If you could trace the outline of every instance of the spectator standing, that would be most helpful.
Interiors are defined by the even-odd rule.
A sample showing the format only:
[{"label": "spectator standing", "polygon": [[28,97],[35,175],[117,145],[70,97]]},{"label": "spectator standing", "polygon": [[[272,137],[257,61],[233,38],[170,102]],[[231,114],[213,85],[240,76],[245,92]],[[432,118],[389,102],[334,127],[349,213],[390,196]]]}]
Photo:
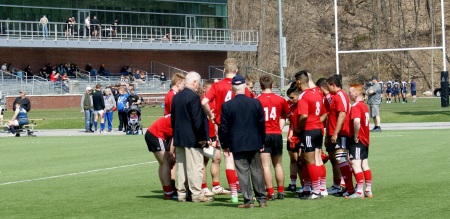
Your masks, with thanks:
[{"label": "spectator standing", "polygon": [[117,35],[117,29],[119,22],[118,18],[116,17],[113,22],[112,27],[112,37],[116,37]]},{"label": "spectator standing", "polygon": [[20,95],[20,97],[18,97],[14,100],[12,109],[13,109],[14,112],[16,109],[16,104],[19,103],[20,103],[22,108],[24,108],[28,113],[31,109],[31,104],[30,100],[26,97],[26,92],[22,90],[23,91],[19,91]]},{"label": "spectator standing", "polygon": [[102,91],[101,92],[102,86],[103,85],[97,84],[95,90],[93,94],[93,98],[94,116],[94,132],[97,132],[97,127],[98,119],[100,119],[100,133],[103,133],[104,129],[104,120],[105,104]]},{"label": "spectator standing", "polygon": [[370,107],[370,115],[373,119],[374,123],[374,128],[370,131],[377,132],[381,132],[380,121],[380,117],[379,106],[381,102],[381,88],[378,82],[377,83],[378,79],[375,75],[371,77],[372,86],[366,91],[368,96],[368,103]]},{"label": "spectator standing", "polygon": [[104,100],[105,104],[105,115],[104,117],[107,123],[108,127],[107,131],[110,132],[112,131],[112,125],[113,117],[113,113],[116,108],[116,102],[110,88],[108,88],[106,89],[105,90]]},{"label": "spectator standing", "polygon": [[127,118],[128,104],[127,100],[129,95],[126,91],[125,84],[123,84],[119,89],[119,95],[117,103],[118,113],[119,120],[119,124],[118,131],[122,131],[126,132],[127,130],[127,124],[128,120]]},{"label": "spectator standing", "polygon": [[90,24],[91,24],[93,31],[93,35],[95,38],[99,38],[100,37],[99,32],[101,29],[101,24],[99,20],[98,20],[96,15],[94,15],[92,20]]},{"label": "spectator standing", "polygon": [[8,72],[9,73],[8,69],[7,64],[5,61],[1,67],[1,70],[4,72]]},{"label": "spectator standing", "polygon": [[[242,193],[244,197],[244,204],[238,206],[238,208],[254,208],[250,179],[252,184],[255,195],[260,207],[267,207],[264,180],[261,165],[260,150],[262,150],[266,135],[265,128],[264,112],[261,103],[257,100],[250,98],[245,95],[245,89],[246,87],[245,80],[241,75],[236,75],[232,80],[232,85],[233,91],[237,94],[234,98],[226,102],[222,106],[220,120],[219,137],[224,153],[228,153],[232,152],[234,159]],[[242,109],[245,105],[245,110]]]},{"label": "spectator standing", "polygon": [[88,88],[87,86],[84,94],[83,94],[80,105],[81,107],[81,113],[84,113],[85,119],[85,131],[86,133],[90,133],[95,132],[92,130],[93,122],[93,99],[91,94],[92,92],[92,88],[88,86]]},{"label": "spectator standing", "polygon": [[201,78],[199,74],[195,72],[191,72],[186,75],[186,89],[184,89],[174,96],[172,104],[171,125],[172,123],[174,138],[173,143],[176,148],[176,157],[178,185],[178,201],[185,202],[187,197],[187,191],[190,190],[192,194],[192,202],[209,202],[214,200],[212,198],[204,196],[201,192],[201,188],[203,173],[203,152],[202,147],[205,147],[208,136],[208,127],[207,118],[202,108],[199,95],[196,92],[201,84]]},{"label": "spectator standing", "polygon": [[84,38],[87,36],[91,36],[90,21],[90,16],[87,16],[85,20],[85,30],[83,39]]},{"label": "spectator standing", "polygon": [[43,15],[41,19],[40,20],[40,24],[42,27],[43,37],[45,38],[49,36],[48,31],[48,26],[47,26],[49,21],[48,20],[46,16],[47,15]]},{"label": "spectator standing", "polygon": [[416,88],[416,83],[413,77],[410,82],[410,84],[411,94],[413,99],[413,103],[415,103],[417,100],[416,91],[417,93]]},{"label": "spectator standing", "polygon": [[167,79],[164,72],[162,72],[160,77],[161,85],[164,91],[166,88],[166,83]]}]

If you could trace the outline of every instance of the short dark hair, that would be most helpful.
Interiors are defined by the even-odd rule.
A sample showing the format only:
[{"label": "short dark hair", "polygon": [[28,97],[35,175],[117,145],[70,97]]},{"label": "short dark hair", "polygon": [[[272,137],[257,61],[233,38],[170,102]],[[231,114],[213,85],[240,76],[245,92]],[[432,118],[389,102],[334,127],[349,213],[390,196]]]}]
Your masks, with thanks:
[{"label": "short dark hair", "polygon": [[327,88],[327,79],[325,78],[321,78],[317,80],[315,84],[316,84],[316,86],[323,88]]},{"label": "short dark hair", "polygon": [[294,77],[295,77],[296,82],[297,81],[300,81],[306,83],[309,81],[308,73],[307,70],[302,70],[298,72],[297,72]]},{"label": "short dark hair", "polygon": [[289,88],[287,89],[286,94],[288,96],[293,93],[298,91],[298,89],[296,85],[296,82],[295,81],[291,83]]},{"label": "short dark hair", "polygon": [[210,79],[206,80],[205,80],[203,84],[203,86],[210,85],[212,85],[214,82],[214,80]]},{"label": "short dark hair", "polygon": [[342,88],[342,85],[340,80],[338,76],[336,75],[333,76],[328,79],[327,80],[327,84],[334,85],[340,88]]},{"label": "short dark hair", "polygon": [[271,88],[271,87],[273,83],[273,79],[269,76],[261,76],[259,81],[261,89],[266,89]]}]

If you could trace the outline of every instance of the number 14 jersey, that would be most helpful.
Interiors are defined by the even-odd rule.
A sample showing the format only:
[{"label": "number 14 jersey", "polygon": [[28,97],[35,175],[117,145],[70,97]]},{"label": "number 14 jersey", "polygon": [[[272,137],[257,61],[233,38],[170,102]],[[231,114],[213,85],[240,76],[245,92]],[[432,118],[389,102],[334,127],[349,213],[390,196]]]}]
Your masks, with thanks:
[{"label": "number 14 jersey", "polygon": [[262,93],[256,98],[260,101],[264,111],[265,119],[265,124],[266,134],[283,134],[280,126],[280,121],[281,117],[289,114],[290,112],[289,106],[287,102],[283,97],[279,96],[274,93]]}]

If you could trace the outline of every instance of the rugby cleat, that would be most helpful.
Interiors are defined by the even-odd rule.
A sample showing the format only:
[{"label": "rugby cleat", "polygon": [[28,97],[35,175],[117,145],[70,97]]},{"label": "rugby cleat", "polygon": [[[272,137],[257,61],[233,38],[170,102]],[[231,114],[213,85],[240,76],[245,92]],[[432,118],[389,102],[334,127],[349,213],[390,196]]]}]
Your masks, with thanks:
[{"label": "rugby cleat", "polygon": [[364,191],[364,196],[368,198],[373,198],[373,195],[371,191],[366,191],[365,193]]},{"label": "rugby cleat", "polygon": [[238,203],[238,197],[236,196],[237,197],[233,196],[232,196],[230,201],[233,203]]},{"label": "rugby cleat", "polygon": [[346,198],[344,199],[355,199],[359,198],[362,199],[364,198],[364,194],[359,194],[356,192],[352,194],[344,197]]},{"label": "rugby cleat", "polygon": [[295,184],[289,184],[286,190],[287,191],[295,192],[297,188]]},{"label": "rugby cleat", "polygon": [[321,189],[320,194],[322,197],[327,197],[328,195],[328,194],[327,190],[322,190]]},{"label": "rugby cleat", "polygon": [[201,194],[207,197],[213,197],[215,194],[212,192],[211,192],[209,188],[203,188],[201,192]]},{"label": "rugby cleat", "polygon": [[227,190],[220,186],[221,187],[216,187],[212,189],[212,193],[215,195],[228,195],[232,193],[228,190]]},{"label": "rugby cleat", "polygon": [[279,193],[278,192],[276,200],[277,199],[284,199],[284,193]]},{"label": "rugby cleat", "polygon": [[312,193],[305,198],[308,200],[314,200],[322,198],[323,197],[319,194]]},{"label": "rugby cleat", "polygon": [[275,199],[275,195],[273,194],[269,194],[271,195],[267,195],[266,200],[269,200],[274,201]]},{"label": "rugby cleat", "polygon": [[302,193],[298,193],[298,198],[303,199],[307,199],[311,194],[311,192],[309,191],[303,191]]},{"label": "rugby cleat", "polygon": [[330,195],[335,195],[337,193],[343,192],[341,191],[343,190],[341,186],[337,187],[334,186],[334,185],[328,188],[327,189],[327,193]]}]

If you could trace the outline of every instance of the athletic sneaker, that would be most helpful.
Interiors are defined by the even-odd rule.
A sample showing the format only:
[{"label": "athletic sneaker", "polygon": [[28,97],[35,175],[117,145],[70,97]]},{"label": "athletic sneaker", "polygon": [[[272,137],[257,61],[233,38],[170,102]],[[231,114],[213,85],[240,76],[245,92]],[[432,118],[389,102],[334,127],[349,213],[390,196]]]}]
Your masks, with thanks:
[{"label": "athletic sneaker", "polygon": [[270,194],[268,194],[266,198],[266,200],[269,200],[274,201],[275,199],[275,195],[273,194],[268,195]]},{"label": "athletic sneaker", "polygon": [[239,201],[238,202],[238,197],[236,197],[232,196],[230,201],[232,202],[230,203],[238,203]]},{"label": "athletic sneaker", "polygon": [[295,184],[289,184],[289,185],[286,190],[287,191],[295,192],[297,188]]},{"label": "athletic sneaker", "polygon": [[373,195],[371,191],[366,191],[365,193],[364,191],[364,196],[368,198],[373,198]]},{"label": "athletic sneaker", "polygon": [[278,193],[277,195],[277,199],[284,199],[284,193]]},{"label": "athletic sneaker", "polygon": [[364,194],[359,194],[356,192],[348,196],[345,196],[345,199],[354,199],[358,198],[362,199],[364,198]]},{"label": "athletic sneaker", "polygon": [[323,197],[319,194],[312,193],[306,197],[306,199],[311,200],[319,199]]},{"label": "athletic sneaker", "polygon": [[209,188],[203,188],[201,192],[201,194],[202,194],[207,197],[213,197],[215,194],[212,192],[211,192]]},{"label": "athletic sneaker", "polygon": [[328,195],[328,194],[327,190],[321,190],[320,195],[323,197],[327,197]]},{"label": "athletic sneaker", "polygon": [[304,189],[303,191],[303,187],[300,187],[296,192],[296,193],[300,193],[298,194],[303,193]]},{"label": "athletic sneaker", "polygon": [[[346,191],[340,195],[342,196],[340,197],[346,197],[352,195],[350,192]],[[354,193],[356,193],[355,191]],[[336,196],[337,196],[337,195],[336,194]]]},{"label": "athletic sneaker", "polygon": [[232,193],[228,190],[227,190],[220,186],[221,187],[215,187],[212,189],[212,193],[215,195],[228,195]]},{"label": "athletic sneaker", "polygon": [[327,193],[330,195],[335,195],[337,193],[343,192],[341,191],[343,190],[341,186],[337,187],[334,186],[334,185],[328,188],[327,189]]},{"label": "athletic sneaker", "polygon": [[164,197],[165,200],[178,199],[177,192],[173,192],[170,194],[165,194]]}]

